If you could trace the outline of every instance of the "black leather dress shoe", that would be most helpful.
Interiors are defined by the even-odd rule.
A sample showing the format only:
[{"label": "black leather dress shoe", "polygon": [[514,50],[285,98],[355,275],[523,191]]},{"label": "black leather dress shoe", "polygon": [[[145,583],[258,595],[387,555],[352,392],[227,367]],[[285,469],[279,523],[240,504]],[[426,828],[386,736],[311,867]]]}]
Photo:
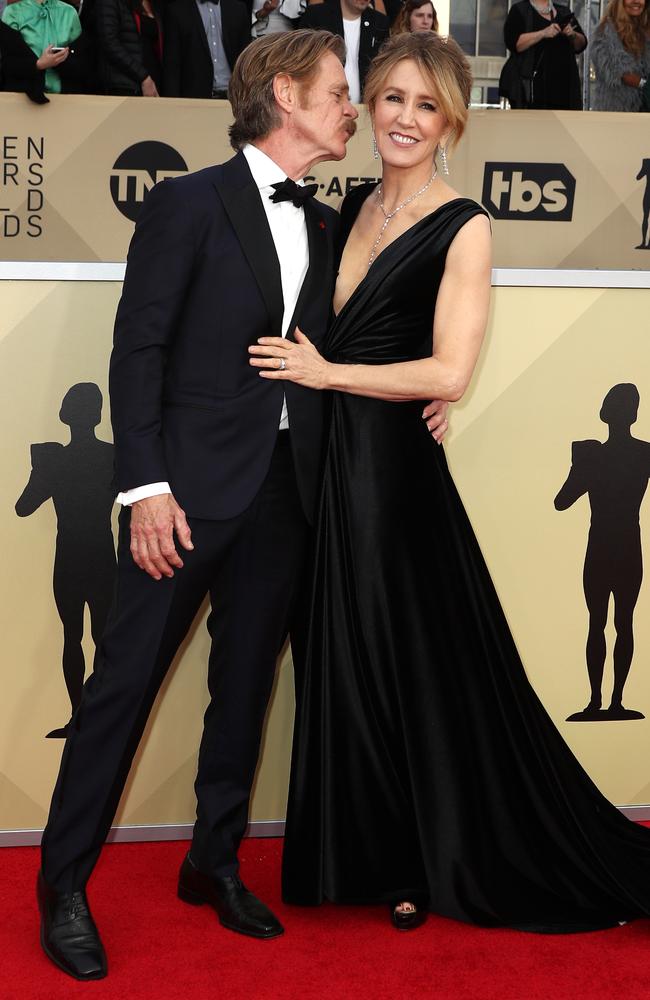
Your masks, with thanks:
[{"label": "black leather dress shoe", "polygon": [[59,893],[47,884],[39,871],[37,883],[37,895],[41,918],[41,944],[47,956],[66,973],[78,980],[94,980],[104,978],[107,974],[107,962],[105,952],[88,906],[85,892]]},{"label": "black leather dress shoe", "polygon": [[283,933],[284,928],[269,908],[258,899],[248,890],[237,876],[218,877],[205,875],[195,867],[188,854],[184,860],[179,873],[178,897],[185,902],[194,905],[209,904],[214,908],[222,925],[231,930],[254,937],[266,939],[275,937]]}]

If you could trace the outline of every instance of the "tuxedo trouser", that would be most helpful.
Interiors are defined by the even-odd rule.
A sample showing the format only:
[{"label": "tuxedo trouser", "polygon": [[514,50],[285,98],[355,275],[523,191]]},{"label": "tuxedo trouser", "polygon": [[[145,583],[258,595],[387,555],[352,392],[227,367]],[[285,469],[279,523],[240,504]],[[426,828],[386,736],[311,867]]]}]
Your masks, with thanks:
[{"label": "tuxedo trouser", "polygon": [[248,510],[226,521],[190,519],[194,551],[179,549],[185,566],[171,577],[155,581],[135,565],[130,553],[130,509],[121,512],[116,593],[107,627],[97,652],[95,670],[87,682],[67,740],[42,845],[42,865],[45,881],[62,893],[83,889],[99,857],[157,692],[206,595],[210,596],[211,612],[207,622],[212,642],[208,668],[209,705],[205,714],[196,781],[197,815],[190,852],[195,865],[207,874],[224,875],[237,873],[237,851],[246,827],[250,793],[256,767],[263,724],[278,658],[303,581],[308,531],[297,487],[288,432],[280,432],[266,479]]}]

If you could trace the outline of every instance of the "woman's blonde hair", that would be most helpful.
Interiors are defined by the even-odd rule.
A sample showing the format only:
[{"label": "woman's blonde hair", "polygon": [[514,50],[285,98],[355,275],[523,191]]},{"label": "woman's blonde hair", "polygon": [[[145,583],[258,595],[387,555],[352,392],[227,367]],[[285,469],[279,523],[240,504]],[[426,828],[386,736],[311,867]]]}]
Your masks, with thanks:
[{"label": "woman's blonde hair", "polygon": [[342,38],[324,30],[299,29],[291,32],[266,35],[254,41],[243,50],[234,67],[228,90],[234,121],[229,130],[230,143],[237,151],[245,144],[265,137],[281,124],[273,89],[274,77],[285,73],[303,85],[308,85],[315,77],[321,57],[331,51],[341,62],[345,63],[345,45]]},{"label": "woman's blonde hair", "polygon": [[411,31],[410,22],[411,13],[427,5],[431,6],[433,14],[433,21],[431,30],[437,33],[439,29],[439,25],[436,10],[432,0],[405,0],[391,30],[391,35],[397,35]]},{"label": "woman's blonde hair", "polygon": [[603,30],[608,20],[612,23],[625,49],[639,58],[644,54],[647,34],[650,30],[650,10],[646,1],[643,12],[639,17],[633,18],[626,12],[623,0],[610,0],[599,25],[599,30]]},{"label": "woman's blonde hair", "polygon": [[460,140],[466,125],[471,94],[472,78],[469,64],[459,45],[450,37],[439,36],[431,31],[412,33],[406,33],[394,36],[387,41],[373,61],[367,76],[364,91],[364,100],[373,114],[376,100],[392,70],[402,61],[408,60],[413,62],[430,85],[438,101],[439,108],[453,131],[449,141],[451,148]]}]

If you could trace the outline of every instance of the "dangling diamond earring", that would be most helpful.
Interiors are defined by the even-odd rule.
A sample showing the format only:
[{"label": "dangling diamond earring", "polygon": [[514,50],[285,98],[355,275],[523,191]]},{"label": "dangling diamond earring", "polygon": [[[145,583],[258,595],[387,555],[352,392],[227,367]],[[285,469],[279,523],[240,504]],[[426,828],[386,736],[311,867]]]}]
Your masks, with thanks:
[{"label": "dangling diamond earring", "polygon": [[378,149],[375,134],[373,129],[372,134],[372,144],[373,158],[378,160],[379,156]]},{"label": "dangling diamond earring", "polygon": [[441,145],[440,144],[439,149],[441,158],[443,174],[449,176],[449,171],[447,159],[446,147]]}]

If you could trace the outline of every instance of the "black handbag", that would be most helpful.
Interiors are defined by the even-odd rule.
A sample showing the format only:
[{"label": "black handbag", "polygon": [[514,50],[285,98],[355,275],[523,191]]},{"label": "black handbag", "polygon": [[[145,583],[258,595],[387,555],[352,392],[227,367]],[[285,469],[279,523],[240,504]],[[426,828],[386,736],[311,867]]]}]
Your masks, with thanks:
[{"label": "black handbag", "polygon": [[[540,59],[536,50],[536,46],[532,46],[523,53],[512,52],[504,64],[499,79],[499,96],[507,99],[513,109],[528,108],[532,106],[534,90],[534,79],[538,71],[544,52],[542,50]],[[533,31],[533,11],[529,0],[525,0],[517,6],[521,6],[524,19],[524,33],[529,33]]]},{"label": "black handbag", "polygon": [[533,85],[533,79],[532,70],[530,76],[525,75],[526,66],[522,66],[521,56],[526,54],[512,53],[505,62],[499,78],[499,96],[507,99],[512,108],[528,108],[532,105]]}]

